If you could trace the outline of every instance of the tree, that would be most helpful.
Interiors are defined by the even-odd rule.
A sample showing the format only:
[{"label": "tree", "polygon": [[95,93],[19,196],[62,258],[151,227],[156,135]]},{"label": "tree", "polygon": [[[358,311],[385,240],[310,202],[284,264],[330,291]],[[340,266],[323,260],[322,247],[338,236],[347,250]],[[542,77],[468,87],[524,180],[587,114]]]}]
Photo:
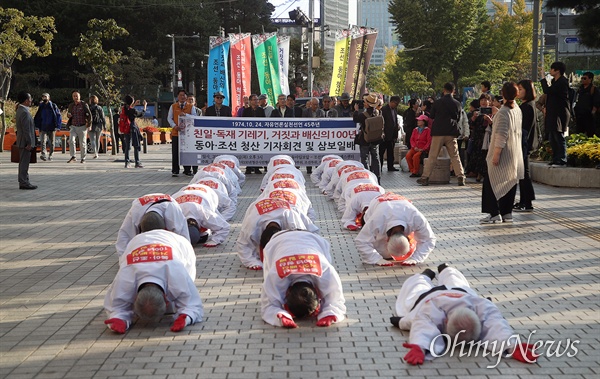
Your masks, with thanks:
[{"label": "tree", "polygon": [[547,5],[548,8],[569,8],[573,9],[577,12],[578,16],[575,20],[575,24],[578,29],[578,35],[581,40],[582,44],[592,48],[600,48],[600,23],[597,21],[600,20],[600,2],[597,0],[548,0]]},{"label": "tree", "polygon": [[[290,93],[294,93],[297,86],[301,87],[304,89],[308,88],[308,84],[305,78],[308,73],[308,60],[307,53],[302,54],[301,39],[297,37],[292,37],[290,41],[289,78],[290,87]],[[313,68],[314,83],[315,87],[328,91],[331,79],[332,65],[326,61],[325,51],[320,46],[318,42],[314,42],[313,49],[313,56],[320,58],[320,68]],[[300,73],[303,77],[302,83],[296,83],[296,73]]]},{"label": "tree", "polygon": [[[115,85],[117,78],[111,65],[119,63],[122,58],[122,52],[114,49],[105,50],[102,44],[128,35],[127,30],[117,25],[116,21],[112,19],[106,20],[90,19],[87,24],[89,29],[86,33],[81,35],[79,46],[73,48],[73,55],[77,57],[81,65],[90,67],[91,73],[85,75],[90,83],[97,86],[109,109],[109,119],[111,123],[111,132],[112,140],[116,142],[114,131],[112,112],[112,106],[120,104],[120,91]],[[113,149],[113,154],[116,154],[116,149]]]},{"label": "tree", "polygon": [[421,72],[409,69],[410,59],[403,50],[399,51],[395,48],[385,48],[384,64],[380,67],[374,68],[369,67],[370,76],[367,78],[369,88],[375,91],[389,95],[397,94],[402,95],[408,94],[413,95],[431,93],[431,84]]},{"label": "tree", "polygon": [[406,48],[406,53],[410,58],[409,69],[424,73],[428,81],[435,83],[435,76],[444,69],[448,70],[454,62],[458,60],[467,47],[471,44],[476,37],[478,17],[480,13],[480,9],[484,4],[482,0],[424,0],[417,2],[410,0],[390,0],[389,10],[400,40]]},{"label": "tree", "polygon": [[[55,33],[54,21],[54,17],[45,17],[25,16],[25,14],[17,9],[0,7],[0,58],[1,62],[0,73],[0,97],[2,111],[4,107],[4,102],[8,95],[13,71],[12,67],[15,60],[21,60],[35,55],[43,57],[48,55],[52,52],[51,43]],[[2,152],[6,125],[3,111],[2,114],[2,133],[0,137],[0,150]]]}]

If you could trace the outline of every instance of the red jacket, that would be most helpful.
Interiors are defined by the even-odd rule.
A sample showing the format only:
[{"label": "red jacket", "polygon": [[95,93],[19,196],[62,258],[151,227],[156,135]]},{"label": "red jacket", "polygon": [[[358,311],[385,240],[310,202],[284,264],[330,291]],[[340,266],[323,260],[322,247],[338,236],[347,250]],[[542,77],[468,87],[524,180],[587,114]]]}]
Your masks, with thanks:
[{"label": "red jacket", "polygon": [[418,128],[414,128],[410,141],[411,147],[415,147],[421,149],[425,151],[429,151],[431,143],[432,138],[431,140],[430,129],[426,126],[420,134]]}]

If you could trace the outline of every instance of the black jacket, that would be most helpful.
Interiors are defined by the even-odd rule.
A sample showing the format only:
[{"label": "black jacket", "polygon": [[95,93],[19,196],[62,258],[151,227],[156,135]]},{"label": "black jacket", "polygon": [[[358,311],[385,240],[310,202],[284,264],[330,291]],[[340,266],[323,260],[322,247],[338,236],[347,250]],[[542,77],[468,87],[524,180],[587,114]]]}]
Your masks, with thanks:
[{"label": "black jacket", "polygon": [[398,137],[398,127],[397,112],[395,118],[394,113],[391,107],[387,104],[381,108],[381,113],[384,119],[384,135],[385,133],[384,140],[387,141],[395,141]]},{"label": "black jacket", "polygon": [[458,127],[458,122],[461,115],[461,104],[453,98],[451,94],[446,94],[436,101],[434,103],[432,108],[430,117],[434,119],[431,130],[431,136],[451,136],[458,137],[460,134]]},{"label": "black jacket", "polygon": [[258,107],[255,109],[251,108],[253,107],[247,107],[249,108],[245,108],[243,112],[242,117],[262,117],[262,118],[266,117],[265,114],[264,109],[260,107]]},{"label": "black jacket", "polygon": [[[232,117],[232,112],[230,107],[223,105],[222,104],[219,117]],[[208,107],[206,111],[205,116],[217,116],[216,109],[214,105],[209,107]]]},{"label": "black jacket", "polygon": [[[286,118],[293,118],[295,117],[294,112],[294,110],[286,106],[283,117]],[[281,114],[280,108],[276,107],[278,108],[274,108],[272,112],[270,117],[273,118],[281,118],[282,115]]]},{"label": "black jacket", "polygon": [[565,132],[568,125],[570,117],[569,92],[569,83],[564,75],[555,80],[553,78],[549,87],[545,78],[540,81],[542,86],[543,91],[547,96],[545,107],[546,107],[545,124],[546,131],[556,131]]}]

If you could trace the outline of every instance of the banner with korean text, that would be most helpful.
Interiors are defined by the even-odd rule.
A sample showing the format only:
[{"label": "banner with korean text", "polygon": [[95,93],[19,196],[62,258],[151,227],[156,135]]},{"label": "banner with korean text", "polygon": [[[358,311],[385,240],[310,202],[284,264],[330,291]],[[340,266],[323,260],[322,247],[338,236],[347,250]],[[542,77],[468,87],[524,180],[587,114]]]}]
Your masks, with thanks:
[{"label": "banner with korean text", "polygon": [[230,46],[231,76],[231,101],[232,115],[236,115],[240,107],[243,107],[243,97],[251,94],[251,33],[243,33],[241,34],[229,34]]},{"label": "banner with korean text", "polygon": [[348,69],[346,75],[346,82],[344,86],[344,92],[348,92],[353,99],[360,98],[359,88],[356,87],[363,57],[363,48],[365,37],[366,28],[361,28],[354,26],[350,30],[350,47],[348,51]]},{"label": "banner with korean text", "polygon": [[341,96],[344,91],[348,61],[348,51],[350,43],[350,29],[336,30],[335,41],[333,71],[329,94],[331,96]]},{"label": "banner with korean text", "polygon": [[259,82],[261,93],[266,94],[269,100],[269,105],[275,105],[277,95],[281,90],[279,75],[280,75],[277,42],[277,37],[276,33],[267,33],[269,34],[252,35],[252,38]]},{"label": "banner with korean text", "polygon": [[378,33],[379,32],[375,29],[370,28],[365,31],[362,50],[363,58],[360,63],[359,68],[359,73],[356,88],[360,89],[359,93],[362,94],[366,93],[366,77],[375,45]]},{"label": "banner with korean text", "polygon": [[218,36],[209,36],[209,54],[208,75],[208,94],[207,98],[208,106],[214,105],[214,93],[219,91],[223,93],[225,97],[223,101],[223,105],[229,105],[229,100],[228,59],[230,44],[229,39]]},{"label": "banner with korean text", "polygon": [[[289,66],[290,44],[290,37],[286,36],[278,36],[277,39],[279,66],[280,75],[279,78],[280,80],[281,94],[285,94],[286,96],[290,94],[288,74],[289,74]],[[273,102],[272,106],[277,106]]]},{"label": "banner with korean text", "polygon": [[178,118],[183,131],[179,132],[180,162],[184,165],[205,165],[211,163],[219,154],[235,155],[239,160],[241,165],[258,166],[265,166],[272,156],[280,154],[290,155],[299,166],[319,165],[323,156],[330,154],[336,154],[347,160],[360,160],[359,148],[353,143],[356,130],[353,119],[341,118],[245,118],[203,117],[186,116]]}]

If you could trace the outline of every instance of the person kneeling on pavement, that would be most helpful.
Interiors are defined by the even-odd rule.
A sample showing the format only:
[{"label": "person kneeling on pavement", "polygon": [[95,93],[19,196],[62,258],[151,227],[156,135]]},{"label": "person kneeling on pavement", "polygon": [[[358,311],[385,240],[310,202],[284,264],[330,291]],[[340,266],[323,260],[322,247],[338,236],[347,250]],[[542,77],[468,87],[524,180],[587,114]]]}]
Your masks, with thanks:
[{"label": "person kneeling on pavement", "polygon": [[104,323],[116,333],[124,334],[130,326],[135,314],[140,320],[153,322],[158,321],[167,311],[170,305],[175,311],[175,320],[171,327],[171,331],[176,332],[183,330],[187,325],[202,321],[203,307],[201,299],[194,282],[196,275],[196,257],[192,246],[188,240],[179,235],[164,229],[166,225],[163,218],[155,212],[150,212],[144,221],[144,226],[147,230],[135,236],[128,244],[124,254],[119,257],[119,270],[105,296],[104,305],[108,318]]},{"label": "person kneeling on pavement", "polygon": [[438,280],[439,286],[434,286],[433,281],[436,275],[434,271],[427,269],[420,274],[415,274],[405,281],[400,290],[395,307],[397,317],[392,317],[390,322],[401,329],[410,331],[409,342],[402,345],[409,350],[403,359],[408,363],[416,366],[441,355],[448,350],[448,345],[456,346],[462,342],[469,346],[470,342],[476,343],[480,341],[484,349],[491,350],[493,354],[510,353],[513,358],[522,362],[535,363],[537,356],[532,349],[533,345],[524,343],[518,344],[513,330],[502,316],[497,306],[489,300],[479,296],[470,286],[463,274],[457,269],[442,263],[438,268],[439,276]]},{"label": "person kneeling on pavement", "polygon": [[270,240],[261,242],[264,246],[264,278],[261,296],[261,307],[262,317],[265,322],[274,326],[282,326],[286,328],[297,328],[298,326],[294,320],[309,317],[317,317],[316,325],[324,327],[343,320],[346,312],[345,299],[343,295],[341,281],[338,274],[331,263],[330,247],[329,242],[322,237],[308,231],[287,230],[278,232],[272,235]]}]

